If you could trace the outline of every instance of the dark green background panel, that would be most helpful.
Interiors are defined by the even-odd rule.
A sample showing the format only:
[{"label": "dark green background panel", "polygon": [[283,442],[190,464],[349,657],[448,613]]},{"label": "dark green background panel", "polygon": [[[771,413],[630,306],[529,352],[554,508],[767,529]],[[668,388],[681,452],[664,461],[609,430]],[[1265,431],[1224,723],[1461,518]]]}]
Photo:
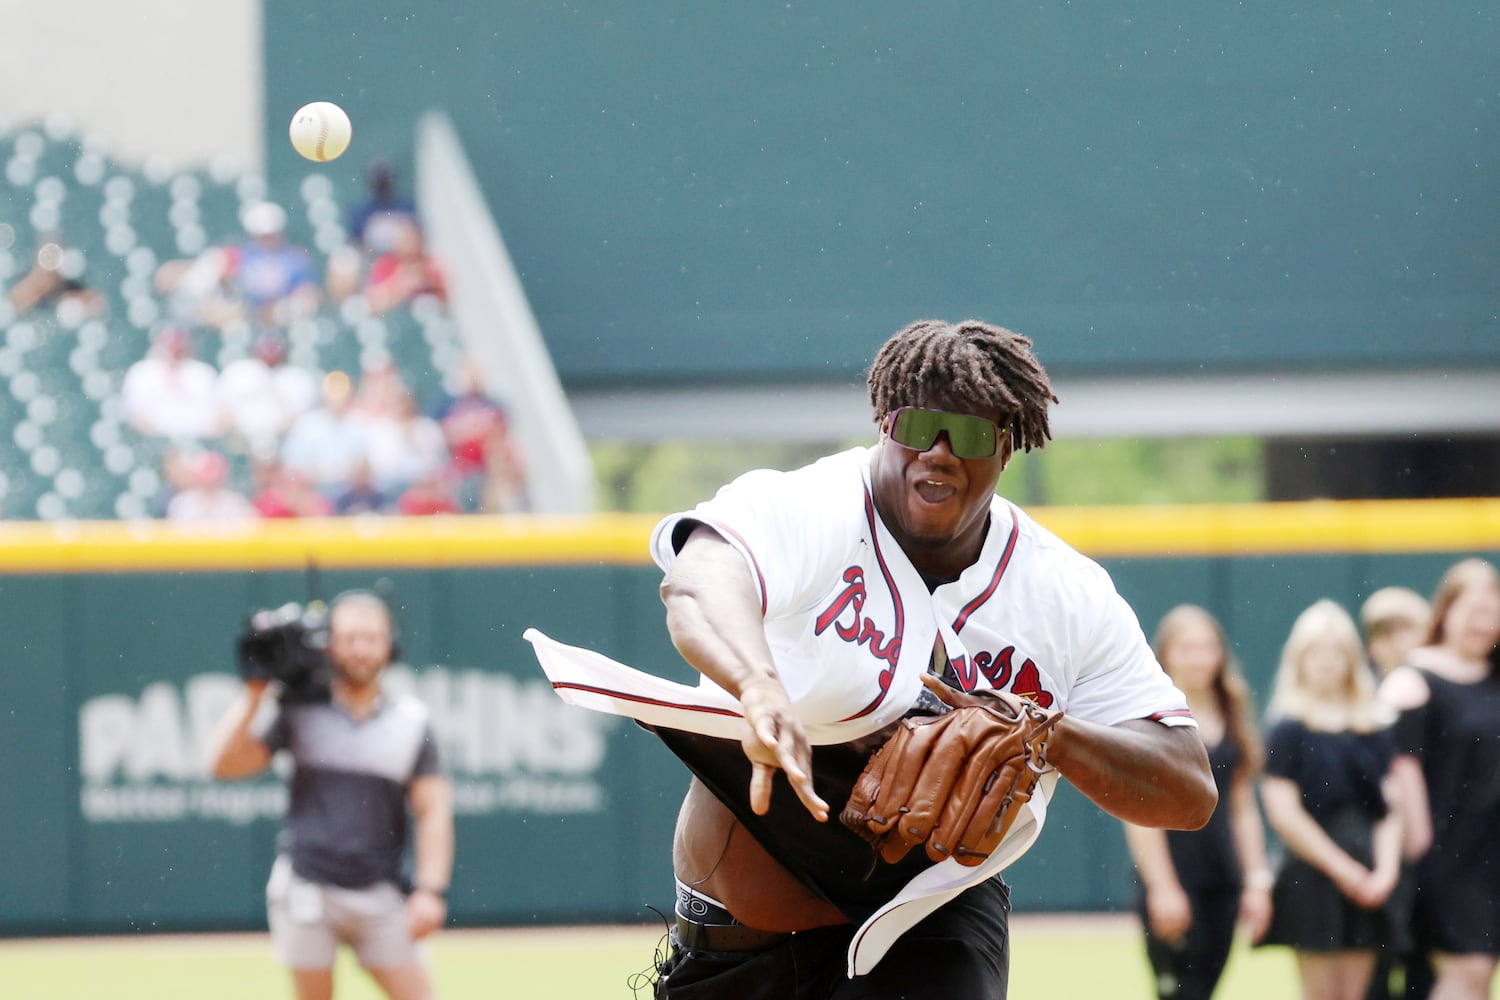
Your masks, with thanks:
[{"label": "dark green background panel", "polygon": [[1006,879],[1011,885],[1014,911],[1072,910],[1083,911],[1124,908],[1134,904],[1130,891],[1132,867],[1119,824],[1108,819],[1077,790],[1061,782],[1049,808],[1047,822],[1036,846],[1005,872]]},{"label": "dark green background panel", "polygon": [[1162,616],[1179,604],[1190,603],[1208,607],[1223,604],[1224,588],[1220,575],[1221,564],[1211,560],[1165,559],[1131,559],[1110,562],[1109,566],[1116,588],[1135,611],[1147,639],[1152,641],[1158,623]]},{"label": "dark green background panel", "polygon": [[1282,646],[1298,613],[1325,596],[1340,602],[1352,614],[1358,614],[1355,556],[1274,556],[1238,558],[1229,565],[1229,603],[1221,612],[1221,619],[1231,637],[1248,681],[1259,691],[1268,692],[1279,662]]},{"label": "dark green background panel", "polygon": [[1492,3],[1396,6],[1328,0],[1275,10],[1223,0],[1117,8],[1052,1],[1024,3],[706,4],[633,0],[590,5],[336,0],[316,5],[266,4],[267,164],[274,191],[290,192],[309,169],[285,139],[291,112],[311,98],[341,102],[354,120],[354,147],[328,170],[356,185],[368,159],[390,155],[410,173],[412,123],[427,108],[444,108],[455,121],[563,377],[571,385],[714,379],[854,379],[887,335],[913,318],[984,316],[1031,334],[1054,372],[1500,364],[1500,130],[1500,20]]},{"label": "dark green background panel", "polygon": [[18,922],[60,926],[68,920],[76,896],[72,893],[70,852],[76,828],[70,814],[76,794],[76,731],[71,721],[76,682],[70,677],[68,596],[74,581],[61,577],[0,576],[0,634],[5,635],[7,652],[0,676],[0,781],[0,844],[6,845],[7,861],[0,865],[0,932]]}]

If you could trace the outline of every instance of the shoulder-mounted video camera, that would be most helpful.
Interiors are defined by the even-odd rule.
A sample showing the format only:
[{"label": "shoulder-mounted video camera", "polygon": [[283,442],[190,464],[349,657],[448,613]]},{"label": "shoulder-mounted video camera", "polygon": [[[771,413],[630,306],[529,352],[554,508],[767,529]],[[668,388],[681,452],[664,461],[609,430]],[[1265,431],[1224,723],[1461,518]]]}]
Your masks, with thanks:
[{"label": "shoulder-mounted video camera", "polygon": [[236,642],[237,661],[241,675],[247,680],[278,680],[282,686],[281,701],[286,702],[304,702],[327,701],[331,695],[331,667],[327,658],[329,638],[329,616],[327,607],[319,600],[306,605],[290,603],[274,609],[262,609],[251,614]]}]

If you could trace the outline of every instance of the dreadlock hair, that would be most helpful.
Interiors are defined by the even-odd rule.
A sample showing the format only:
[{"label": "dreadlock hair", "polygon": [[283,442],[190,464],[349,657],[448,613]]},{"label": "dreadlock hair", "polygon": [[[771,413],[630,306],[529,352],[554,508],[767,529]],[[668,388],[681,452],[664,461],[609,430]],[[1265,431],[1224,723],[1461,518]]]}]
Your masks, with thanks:
[{"label": "dreadlock hair", "polygon": [[1012,331],[973,319],[954,324],[936,320],[922,320],[911,324],[891,337],[878,352],[867,375],[870,397],[877,424],[901,406],[936,408],[961,404],[977,410],[998,410],[1001,415],[1000,426],[1009,432],[1013,448],[1027,451],[1045,446],[1050,437],[1048,404],[1058,402],[1046,373],[1033,354],[1031,340]]}]

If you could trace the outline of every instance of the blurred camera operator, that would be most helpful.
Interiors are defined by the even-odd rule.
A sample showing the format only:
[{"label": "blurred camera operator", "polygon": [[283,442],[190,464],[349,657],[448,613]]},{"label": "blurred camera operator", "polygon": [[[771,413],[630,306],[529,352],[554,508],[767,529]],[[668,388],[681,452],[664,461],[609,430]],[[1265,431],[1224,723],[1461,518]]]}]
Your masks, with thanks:
[{"label": "blurred camera operator", "polygon": [[[289,807],[267,889],[268,921],[277,958],[290,968],[298,1000],[332,997],[334,956],[339,942],[352,946],[361,964],[392,1000],[424,1000],[434,995],[429,970],[416,942],[443,925],[453,858],[451,785],[439,770],[436,745],[422,702],[382,691],[381,675],[394,657],[394,622],[385,601],[371,592],[352,592],[335,599],[327,615],[326,656],[322,653],[322,622],[290,619],[282,612],[257,615],[241,642],[241,665],[246,677],[246,695],[221,719],[209,755],[215,778],[234,779],[263,773],[277,751],[288,751],[293,763]],[[273,677],[282,680],[282,694],[272,713],[260,712]],[[409,838],[414,844],[415,870],[408,879],[403,859]]]}]

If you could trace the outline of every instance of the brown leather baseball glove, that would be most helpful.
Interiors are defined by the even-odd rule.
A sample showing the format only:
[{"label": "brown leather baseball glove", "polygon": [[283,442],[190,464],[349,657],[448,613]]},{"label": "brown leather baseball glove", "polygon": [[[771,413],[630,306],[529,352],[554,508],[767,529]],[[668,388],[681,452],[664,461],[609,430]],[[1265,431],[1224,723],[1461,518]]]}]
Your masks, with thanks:
[{"label": "brown leather baseball glove", "polygon": [[932,675],[923,675],[924,683],[953,710],[943,715],[907,717],[864,768],[839,819],[875,847],[881,859],[891,864],[901,859],[914,845],[925,844],[928,857],[937,862],[951,856],[968,867],[982,863],[1000,843],[1046,768],[1046,745],[1049,734],[1062,715],[1006,692],[986,690],[969,693],[956,690]]}]

